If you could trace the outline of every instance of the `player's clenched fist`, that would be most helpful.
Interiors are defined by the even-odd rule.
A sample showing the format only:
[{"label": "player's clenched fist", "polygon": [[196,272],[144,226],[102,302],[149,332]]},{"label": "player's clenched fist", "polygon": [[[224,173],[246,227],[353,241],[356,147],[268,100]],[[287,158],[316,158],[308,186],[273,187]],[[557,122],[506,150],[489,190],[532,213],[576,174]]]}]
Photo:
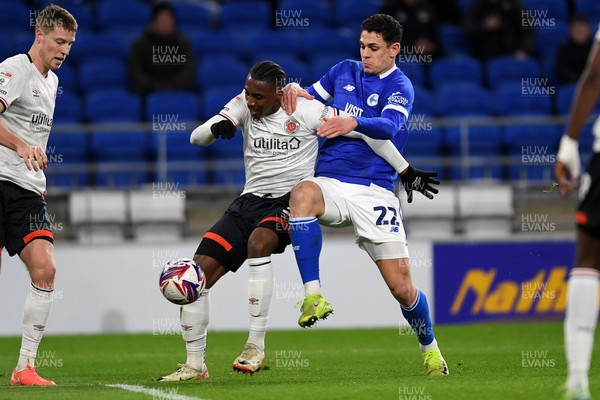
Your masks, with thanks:
[{"label": "player's clenched fist", "polygon": [[48,161],[45,153],[42,148],[38,146],[33,146],[25,145],[18,148],[17,153],[24,159],[26,167],[30,170],[38,171],[41,169],[46,169]]},{"label": "player's clenched fist", "polygon": [[215,138],[229,139],[233,138],[237,129],[233,123],[226,119],[212,125],[210,129],[212,133]]}]

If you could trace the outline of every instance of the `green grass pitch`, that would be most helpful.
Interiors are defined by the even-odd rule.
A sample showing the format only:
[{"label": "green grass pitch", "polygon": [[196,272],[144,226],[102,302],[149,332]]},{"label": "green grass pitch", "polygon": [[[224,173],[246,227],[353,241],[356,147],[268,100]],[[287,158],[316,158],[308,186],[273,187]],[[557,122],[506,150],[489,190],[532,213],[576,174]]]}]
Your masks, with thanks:
[{"label": "green grass pitch", "polygon": [[[324,329],[325,321],[320,327],[308,330],[270,331],[267,335],[266,369],[252,376],[232,372],[231,363],[241,350],[246,338],[246,332],[209,332],[207,360],[210,373],[210,380],[175,383],[158,383],[155,378],[175,370],[178,362],[185,361],[185,348],[180,336],[175,334],[163,335],[140,334],[110,335],[46,336],[40,348],[40,375],[56,381],[59,386],[47,388],[10,387],[8,380],[16,359],[21,338],[0,338],[0,399],[74,399],[168,399],[172,400],[219,399],[390,399],[407,400],[500,399],[504,400],[531,399],[558,399],[566,373],[561,322],[460,325],[436,327],[436,335],[450,368],[450,375],[445,377],[426,377],[415,336],[402,329]],[[594,352],[590,378],[592,394],[600,395],[600,374],[597,367],[599,352],[598,346]],[[119,384],[141,387],[146,393],[132,392],[106,385]]]}]

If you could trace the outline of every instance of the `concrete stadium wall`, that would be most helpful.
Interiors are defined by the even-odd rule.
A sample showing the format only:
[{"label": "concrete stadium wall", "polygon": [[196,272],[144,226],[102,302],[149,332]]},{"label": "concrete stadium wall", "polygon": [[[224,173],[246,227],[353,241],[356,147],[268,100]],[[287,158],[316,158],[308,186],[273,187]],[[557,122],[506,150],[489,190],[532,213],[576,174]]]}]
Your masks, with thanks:
[{"label": "concrete stadium wall", "polygon": [[[171,258],[192,257],[198,242],[189,240],[180,243],[148,244],[129,242],[117,245],[84,245],[62,242],[56,244],[57,280],[54,305],[47,325],[47,334],[119,332],[151,332],[155,334],[176,334],[179,330],[179,308],[164,299],[158,290],[158,278],[162,266]],[[391,296],[376,267],[365,252],[355,246],[353,237],[337,237],[325,237],[321,260],[322,268],[321,278],[327,298],[334,306],[335,314],[318,325],[326,328],[390,326],[406,325],[397,303]],[[247,270],[246,264],[237,273],[224,276],[211,291],[211,320],[209,330],[244,330],[248,329]],[[297,325],[299,311],[293,305],[303,297],[303,286],[289,246],[284,254],[273,256],[276,284],[270,315],[269,328],[300,329]],[[27,271],[17,257],[9,258],[6,253],[2,255],[2,267],[0,273],[0,335],[20,335],[22,310],[29,284]],[[414,281],[427,294],[433,314],[432,243],[411,241],[410,245],[413,267],[412,272]]]}]

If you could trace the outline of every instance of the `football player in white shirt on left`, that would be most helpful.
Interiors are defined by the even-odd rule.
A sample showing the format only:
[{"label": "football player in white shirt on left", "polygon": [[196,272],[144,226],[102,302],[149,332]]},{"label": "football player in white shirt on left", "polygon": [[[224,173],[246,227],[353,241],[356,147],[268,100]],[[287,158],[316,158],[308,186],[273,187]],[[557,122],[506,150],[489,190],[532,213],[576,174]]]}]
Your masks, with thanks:
[{"label": "football player in white shirt on left", "polygon": [[0,64],[0,253],[5,247],[11,257],[17,253],[28,269],[31,280],[31,285],[24,305],[22,342],[18,361],[10,380],[11,385],[36,386],[50,386],[56,383],[40,377],[35,370],[35,359],[51,307],[54,287],[55,265],[52,227],[46,209],[44,197],[46,182],[43,171],[48,163],[45,151],[51,128],[58,85],[58,77],[51,71],[60,68],[74,43],[78,26],[76,20],[67,10],[55,5],[49,5],[36,17],[34,41],[28,53],[10,57]]}]

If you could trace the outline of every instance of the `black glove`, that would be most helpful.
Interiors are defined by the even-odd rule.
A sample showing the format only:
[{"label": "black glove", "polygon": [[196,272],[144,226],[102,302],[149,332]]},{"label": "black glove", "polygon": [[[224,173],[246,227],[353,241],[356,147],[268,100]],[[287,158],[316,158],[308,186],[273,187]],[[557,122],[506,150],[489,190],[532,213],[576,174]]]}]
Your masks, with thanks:
[{"label": "black glove", "polygon": [[229,139],[233,138],[237,129],[235,125],[230,121],[230,120],[226,119],[211,125],[211,132],[215,138]]},{"label": "black glove", "polygon": [[417,170],[410,166],[401,177],[404,188],[407,194],[407,199],[408,203],[411,203],[413,198],[413,189],[421,193],[429,199],[433,199],[433,194],[438,194],[438,190],[430,185],[439,185],[440,181],[433,178],[438,176],[438,172],[432,172]]}]

